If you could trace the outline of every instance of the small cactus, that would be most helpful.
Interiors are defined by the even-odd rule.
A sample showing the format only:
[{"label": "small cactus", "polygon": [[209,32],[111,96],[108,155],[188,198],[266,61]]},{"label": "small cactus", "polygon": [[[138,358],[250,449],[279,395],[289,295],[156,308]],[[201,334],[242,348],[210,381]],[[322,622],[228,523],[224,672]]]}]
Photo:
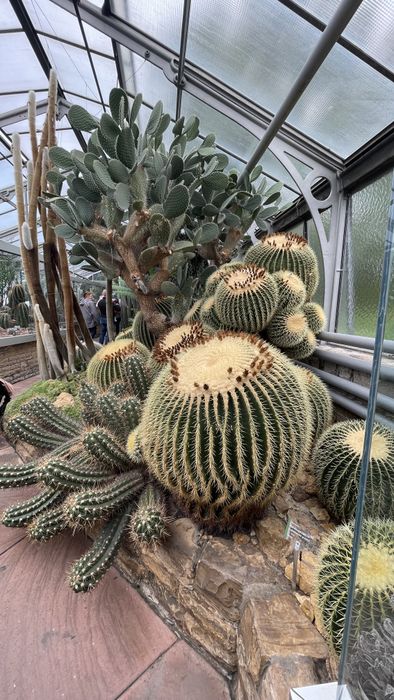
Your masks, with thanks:
[{"label": "small cactus", "polygon": [[14,317],[17,324],[18,325],[24,328],[27,328],[29,324],[29,306],[24,302],[20,302],[15,308],[14,313]]},{"label": "small cactus", "polygon": [[313,333],[317,335],[323,330],[326,320],[325,314],[323,308],[319,304],[312,302],[307,302],[303,307],[303,312],[307,319],[308,325],[310,329]]},{"label": "small cactus", "polygon": [[62,489],[55,489],[48,488],[41,490],[39,494],[23,502],[11,506],[4,510],[1,519],[2,524],[8,527],[26,527],[31,521],[49,508],[58,504],[64,497],[64,493]]},{"label": "small cactus", "polygon": [[87,489],[70,495],[64,503],[64,511],[67,521],[70,526],[86,526],[92,524],[97,520],[108,516],[116,512],[127,503],[133,500],[138,493],[143,488],[144,481],[140,471],[136,470],[126,474],[119,475],[106,485],[95,488]]},{"label": "small cactus", "polygon": [[79,422],[73,419],[57,408],[45,397],[38,396],[26,403],[21,408],[21,414],[25,414],[33,419],[38,425],[58,435],[68,437],[76,437],[80,432],[80,426]]},{"label": "small cactus", "polygon": [[94,425],[99,422],[100,415],[96,405],[97,395],[97,388],[95,385],[83,382],[79,388],[78,397],[80,399],[82,406],[82,416],[85,422],[90,425]]},{"label": "small cactus", "polygon": [[135,395],[138,399],[144,400],[147,394],[149,386],[149,381],[148,372],[146,366],[146,361],[143,361],[142,358],[136,355],[133,355],[124,359],[121,370],[121,375],[124,383],[131,393]]},{"label": "small cactus", "polygon": [[286,270],[295,273],[304,283],[306,288],[308,300],[312,297],[317,288],[319,280],[318,265],[315,253],[304,238],[293,233],[276,232],[265,236],[263,240],[250,248],[245,255],[245,263],[250,264],[254,264],[267,269],[271,274],[280,270]]},{"label": "small cactus", "polygon": [[298,344],[291,347],[286,347],[286,353],[288,357],[292,359],[299,360],[304,359],[312,355],[316,348],[316,338],[313,332],[308,329],[303,339]]},{"label": "small cactus", "polygon": [[10,307],[14,309],[17,305],[26,302],[26,296],[24,288],[22,284],[14,284],[9,292],[8,299]]},{"label": "small cactus", "polygon": [[83,456],[73,462],[52,458],[45,462],[40,471],[40,478],[46,485],[54,487],[60,487],[70,490],[93,487],[101,483],[105,483],[109,481],[113,478],[113,472],[100,465],[92,464],[88,457]]},{"label": "small cactus", "polygon": [[92,458],[112,469],[116,472],[125,471],[130,467],[130,461],[126,453],[112,434],[104,428],[94,428],[85,433],[82,440],[83,445]]},{"label": "small cactus", "polygon": [[274,316],[267,328],[267,339],[279,348],[289,348],[299,346],[307,334],[308,328],[306,316],[299,310],[295,310],[289,313],[278,312]]},{"label": "small cactus", "polygon": [[126,450],[131,462],[138,465],[143,464],[144,460],[141,445],[141,441],[138,430],[137,428],[131,431],[127,439]]},{"label": "small cactus", "polygon": [[42,542],[48,541],[62,532],[67,526],[62,506],[57,506],[42,513],[31,521],[27,528],[30,538]]},{"label": "small cactus", "polygon": [[[313,463],[321,501],[334,518],[341,521],[347,521],[354,516],[356,506],[365,431],[365,422],[361,420],[350,420],[337,423],[323,433],[314,450]],[[394,517],[394,431],[375,422],[374,426],[367,479],[367,485],[364,504],[365,514],[370,517]]]},{"label": "small cactus", "polygon": [[[357,569],[355,595],[352,611],[352,629],[351,648],[361,632],[373,629],[386,618],[392,616],[391,600],[394,594],[394,520],[366,519],[363,524]],[[347,525],[338,527],[324,542],[320,554],[316,578],[316,591],[321,619],[328,638],[335,651],[339,654],[341,649],[348,594],[348,588],[352,556],[353,528]]]},{"label": "small cactus", "polygon": [[306,297],[306,289],[302,280],[293,272],[286,270],[281,270],[272,274],[277,284],[278,290],[278,309],[285,313],[289,313],[300,307],[305,303]]},{"label": "small cactus", "polygon": [[134,339],[132,326],[131,326],[124,329],[116,336],[116,340],[125,340]]},{"label": "small cactus", "polygon": [[11,327],[12,323],[12,318],[10,313],[5,312],[0,314],[0,328],[2,328],[5,330]]},{"label": "small cactus", "polygon": [[266,327],[275,312],[278,301],[278,292],[275,280],[267,271],[254,265],[243,265],[229,270],[224,274],[216,289],[214,296],[214,307],[216,314],[223,326],[237,330],[252,332],[260,332]]},{"label": "small cactus", "polygon": [[36,462],[32,462],[19,465],[8,464],[0,465],[0,489],[22,487],[38,482],[38,474]]},{"label": "small cactus", "polygon": [[154,544],[163,539],[167,536],[166,526],[168,521],[165,513],[165,509],[162,497],[158,489],[151,485],[148,485],[141,494],[137,507],[130,520],[130,533],[132,540],[146,544]]},{"label": "small cactus", "polygon": [[142,361],[147,361],[149,357],[149,352],[147,348],[139,342],[132,340],[116,340],[109,343],[96,353],[90,361],[87,368],[87,381],[97,385],[101,390],[105,390],[110,387],[112,383],[120,380],[122,367],[126,358],[136,355]]},{"label": "small cactus", "polygon": [[7,431],[12,438],[21,440],[31,445],[45,449],[52,449],[58,446],[66,440],[64,436],[45,430],[40,426],[30,417],[26,415],[21,414],[10,420],[7,426]]},{"label": "small cactus", "polygon": [[312,432],[311,439],[313,444],[317,440],[326,429],[331,425],[333,416],[333,406],[330,393],[323,381],[311,371],[301,367],[297,367],[297,370],[300,374],[304,383],[310,403],[311,411],[311,426]]},{"label": "small cactus", "polygon": [[126,530],[128,525],[131,510],[131,506],[129,505],[105,524],[99,533],[90,549],[79,559],[74,563],[69,574],[69,583],[72,589],[76,592],[87,592],[93,590],[94,588],[114,561],[120,547],[123,534]]}]

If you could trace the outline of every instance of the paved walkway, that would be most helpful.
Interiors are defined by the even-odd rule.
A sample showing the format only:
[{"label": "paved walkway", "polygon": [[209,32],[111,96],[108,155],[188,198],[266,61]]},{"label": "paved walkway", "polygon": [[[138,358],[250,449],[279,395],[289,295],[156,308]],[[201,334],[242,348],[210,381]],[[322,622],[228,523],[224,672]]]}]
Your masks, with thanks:
[{"label": "paved walkway", "polygon": [[[74,538],[66,534],[46,544],[30,543],[23,530],[0,527],[0,597],[1,603],[0,648],[1,667],[0,700],[35,698],[39,700],[117,700],[230,700],[227,683],[202,657],[170,630],[115,568],[111,568],[95,591],[86,595],[77,595],[70,590],[65,581],[65,575],[72,561],[81,555],[88,544],[84,534]],[[36,486],[24,489],[0,491],[0,512],[6,506],[34,493]],[[21,462],[15,452],[0,434],[0,463]]]}]

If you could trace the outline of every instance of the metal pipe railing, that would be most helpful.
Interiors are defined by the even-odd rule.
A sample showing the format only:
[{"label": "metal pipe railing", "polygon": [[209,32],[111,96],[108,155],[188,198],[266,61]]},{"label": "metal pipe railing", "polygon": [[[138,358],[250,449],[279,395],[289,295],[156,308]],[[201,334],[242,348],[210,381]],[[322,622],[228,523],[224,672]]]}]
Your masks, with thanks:
[{"label": "metal pipe railing", "polygon": [[[361,418],[366,419],[367,415],[367,408],[348,398],[334,391],[330,390],[330,393],[333,401],[336,405],[340,406],[346,410]],[[388,427],[391,429],[394,429],[394,421],[391,420],[380,414],[375,413],[374,420],[379,423]]]},{"label": "metal pipe railing", "polygon": [[[313,356],[323,360],[343,367],[347,367],[351,369],[369,374],[372,372],[372,364],[368,362],[349,356],[317,348],[315,351]],[[387,381],[394,382],[394,368],[387,365],[382,365],[380,368],[380,379]]]},{"label": "metal pipe railing", "polygon": [[[319,339],[331,343],[349,346],[362,349],[370,350],[374,350],[375,344],[375,339],[368,337],[322,331],[318,336]],[[394,354],[394,341],[390,340],[383,340],[383,353]]]}]

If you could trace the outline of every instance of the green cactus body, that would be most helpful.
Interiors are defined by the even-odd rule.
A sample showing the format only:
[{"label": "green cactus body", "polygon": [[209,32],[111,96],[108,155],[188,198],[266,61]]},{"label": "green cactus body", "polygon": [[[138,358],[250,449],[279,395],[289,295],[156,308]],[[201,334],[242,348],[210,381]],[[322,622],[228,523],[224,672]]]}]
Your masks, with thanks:
[{"label": "green cactus body", "polygon": [[140,399],[144,400],[148,391],[150,381],[148,375],[145,358],[144,358],[143,362],[141,357],[135,355],[127,358],[124,361],[121,369],[121,373],[123,381],[131,393]]},{"label": "green cactus body", "polygon": [[130,431],[136,428],[140,421],[141,417],[142,410],[142,406],[141,401],[134,397],[130,397],[122,402],[121,407],[122,420],[126,429],[127,426],[127,436]]},{"label": "green cactus body", "polygon": [[147,348],[151,350],[155,342],[155,337],[148,328],[144,317],[141,311],[137,311],[132,324],[132,330],[133,338],[142,344]]},{"label": "green cactus body", "polygon": [[80,387],[78,394],[78,397],[82,404],[82,416],[85,422],[91,425],[93,425],[99,422],[100,415],[96,405],[97,397],[97,386],[84,382]]},{"label": "green cactus body", "polygon": [[26,414],[36,421],[38,425],[59,435],[67,437],[75,437],[80,434],[81,429],[80,424],[75,420],[66,415],[65,413],[57,409],[47,398],[38,396],[26,403],[21,408],[21,413]]},{"label": "green cactus body", "polygon": [[137,436],[141,441],[144,458],[153,476],[184,504],[197,519],[227,527],[242,522],[257,512],[288,484],[302,465],[309,451],[310,419],[309,403],[298,374],[284,355],[255,336],[230,332],[219,332],[176,356],[160,373],[152,385],[145,404]]},{"label": "green cactus body", "polygon": [[20,487],[28,486],[28,485],[36,483],[38,480],[38,475],[36,461],[19,465],[8,464],[0,465],[0,489]]},{"label": "green cactus body", "polygon": [[[351,649],[361,632],[372,629],[386,618],[392,616],[391,600],[394,594],[394,520],[366,519],[363,524],[357,568],[355,594],[352,611],[352,634],[350,642]],[[352,555],[353,535],[353,527],[345,525],[336,529],[327,539],[322,548],[316,578],[317,599],[322,622],[328,638],[335,651],[340,655],[348,594],[348,588]]]},{"label": "green cactus body", "polygon": [[131,509],[130,505],[104,525],[102,529],[96,538],[91,548],[79,559],[73,564],[69,576],[69,583],[72,589],[76,592],[87,592],[93,589],[102,578],[114,561],[120,547],[123,534],[127,528]]},{"label": "green cactus body", "polygon": [[293,272],[304,282],[307,293],[307,299],[311,299],[317,288],[319,280],[318,265],[316,255],[305,239],[293,233],[276,232],[268,235],[260,242],[248,249],[244,261],[248,264],[254,264],[267,269],[271,274],[280,270],[287,270]]},{"label": "green cactus body", "polygon": [[163,499],[158,489],[149,484],[141,494],[137,507],[130,520],[130,535],[132,539],[138,542],[146,544],[153,544],[164,539],[167,535],[166,527],[168,520],[165,514]]},{"label": "green cactus body", "polygon": [[[334,519],[345,521],[351,519],[354,515],[356,506],[365,428],[365,422],[361,420],[352,420],[336,423],[324,432],[317,444],[313,456],[314,469],[319,489],[319,497]],[[364,506],[365,515],[369,517],[394,517],[394,431],[376,423],[373,429],[373,433]]]},{"label": "green cactus body", "polygon": [[7,329],[11,327],[12,323],[12,319],[11,314],[6,312],[7,313],[1,313],[0,316],[0,327],[6,330]]},{"label": "green cactus body", "polygon": [[297,371],[299,372],[307,393],[310,403],[312,419],[311,423],[312,429],[312,434],[311,438],[313,443],[317,440],[326,429],[331,425],[333,417],[333,406],[330,393],[323,381],[311,371],[301,367],[297,367]]},{"label": "green cactus body", "polygon": [[15,308],[14,315],[17,325],[18,325],[24,328],[28,327],[29,323],[29,306],[24,302],[20,302]]},{"label": "green cactus body", "polygon": [[306,297],[306,289],[302,280],[294,273],[287,270],[281,270],[272,274],[277,284],[278,290],[278,309],[286,313],[292,312],[300,307],[305,303]]},{"label": "green cactus body", "polygon": [[28,416],[21,414],[10,420],[7,426],[7,432],[15,439],[19,439],[31,445],[45,449],[52,449],[58,446],[65,441],[65,437],[45,430],[40,426],[39,426]]},{"label": "green cactus body", "polygon": [[101,424],[108,428],[116,435],[127,437],[128,433],[137,425],[140,419],[141,411],[141,402],[137,397],[133,397],[119,401],[119,398],[112,395],[111,391],[101,396],[97,400],[97,405],[101,415]]},{"label": "green cactus body", "polygon": [[52,508],[44,512],[33,520],[28,526],[28,534],[31,539],[42,542],[48,541],[63,531],[67,526],[62,506],[57,506],[59,507]]},{"label": "green cactus body", "polygon": [[199,320],[200,316],[200,310],[202,303],[202,299],[197,299],[192,305],[189,310],[184,317],[184,321],[187,322],[194,322]]},{"label": "green cactus body", "polygon": [[71,462],[59,459],[50,459],[43,465],[40,474],[41,479],[46,485],[54,487],[62,487],[67,490],[93,487],[101,483],[105,483],[113,478],[113,472],[100,465],[94,464],[87,457],[83,457]]},{"label": "green cactus body", "polygon": [[223,329],[223,325],[217,315],[215,308],[215,297],[212,295],[204,300],[200,308],[200,319],[204,326],[207,325],[211,329],[215,331],[218,330]]},{"label": "green cactus body", "polygon": [[202,323],[198,321],[194,322],[186,322],[176,325],[161,335],[156,342],[152,351],[152,355],[147,368],[154,374],[155,374],[176,355],[195,344],[206,336]]},{"label": "green cactus body", "polygon": [[14,284],[9,292],[9,296],[8,298],[10,307],[15,308],[19,304],[26,302],[26,296],[25,291],[23,285],[19,284]]},{"label": "green cactus body", "polygon": [[5,509],[2,515],[1,520],[2,524],[8,527],[26,527],[30,522],[44,511],[58,504],[64,497],[64,493],[62,489],[55,489],[48,488],[40,491],[40,493],[24,502],[18,503]]},{"label": "green cactus body", "polygon": [[126,446],[126,450],[131,462],[135,464],[140,465],[144,463],[144,459],[142,453],[141,440],[138,427],[129,433]]},{"label": "green cactus body", "polygon": [[108,431],[101,427],[92,429],[85,434],[83,438],[83,445],[87,451],[94,459],[103,464],[114,469],[115,472],[126,471],[130,466],[130,461],[127,455],[114,436]]},{"label": "green cactus body", "polygon": [[133,331],[133,327],[131,326],[126,328],[121,332],[117,335],[116,340],[125,340],[134,339]]},{"label": "green cactus body", "polygon": [[222,275],[222,279],[217,286],[214,297],[214,307],[218,318],[225,327],[248,332],[258,332],[264,329],[272,317],[276,309],[278,301],[278,294],[276,282],[267,271],[254,265],[242,265],[228,271]]},{"label": "green cactus body", "polygon": [[319,304],[312,302],[307,302],[303,307],[303,311],[307,319],[308,325],[312,332],[317,335],[323,330],[326,320],[325,314],[323,308]]},{"label": "green cactus body", "polygon": [[119,475],[108,484],[96,488],[86,489],[77,493],[71,494],[66,500],[64,504],[64,510],[67,521],[71,526],[79,525],[84,526],[94,523],[96,520],[107,517],[121,508],[127,503],[134,499],[144,485],[144,480],[140,471],[136,470],[126,474]]},{"label": "green cactus body", "polygon": [[105,390],[111,386],[111,384],[121,379],[121,369],[126,358],[136,355],[143,361],[147,361],[149,357],[149,350],[142,344],[134,340],[116,340],[109,343],[96,353],[90,361],[87,368],[87,380],[98,386],[101,390]]},{"label": "green cactus body", "polygon": [[111,385],[110,389],[107,390],[107,395],[116,398],[124,398],[128,396],[129,392],[123,381],[119,381]]},{"label": "green cactus body", "polygon": [[205,296],[207,297],[212,296],[215,292],[217,287],[224,277],[230,272],[243,267],[243,262],[231,262],[222,265],[209,276],[206,282],[205,289]]},{"label": "green cactus body", "polygon": [[267,334],[268,340],[278,347],[283,348],[289,348],[297,346],[301,343],[307,334],[308,328],[306,317],[300,310],[296,310],[289,313],[278,312],[274,316],[267,329]]},{"label": "green cactus body", "polygon": [[316,338],[313,332],[308,329],[303,339],[298,344],[291,347],[286,347],[286,353],[290,359],[300,360],[306,358],[313,354],[316,348],[317,343]]}]

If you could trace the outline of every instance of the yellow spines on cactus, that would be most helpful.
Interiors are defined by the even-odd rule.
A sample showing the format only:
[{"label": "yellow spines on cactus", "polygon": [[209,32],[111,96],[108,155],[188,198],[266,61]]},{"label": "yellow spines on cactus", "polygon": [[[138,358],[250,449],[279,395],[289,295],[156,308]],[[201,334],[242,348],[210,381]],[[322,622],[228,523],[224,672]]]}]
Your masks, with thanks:
[{"label": "yellow spines on cactus", "polygon": [[[313,461],[320,499],[332,516],[338,520],[346,521],[354,516],[356,505],[365,432],[365,420],[349,420],[337,423],[323,433],[314,450]],[[370,517],[390,517],[394,519],[394,431],[375,422],[373,432],[364,505],[364,513]]]},{"label": "yellow spines on cactus", "polygon": [[269,341],[281,348],[290,348],[299,345],[305,337],[308,331],[308,326],[306,317],[301,310],[296,310],[289,313],[278,312],[273,318],[267,329],[267,336]]},{"label": "yellow spines on cactus", "polygon": [[[360,549],[358,559],[356,578],[355,597],[352,609],[352,625],[350,645],[355,642],[361,632],[372,629],[386,618],[392,616],[392,607],[391,603],[394,593],[394,520],[367,519],[363,522]],[[348,588],[352,555],[353,535],[353,527],[345,525],[336,529],[326,540],[321,550],[316,578],[316,591],[321,620],[329,640],[335,651],[339,654],[341,650],[348,593]]]},{"label": "yellow spines on cactus", "polygon": [[172,358],[180,352],[195,344],[199,339],[203,339],[206,335],[202,324],[199,320],[194,322],[184,322],[172,327],[161,335],[156,342],[152,351],[151,357],[148,363],[148,368],[154,375]]},{"label": "yellow spines on cactus", "polygon": [[225,327],[248,332],[258,332],[264,329],[272,317],[276,309],[278,301],[278,292],[275,280],[266,270],[253,265],[241,265],[224,273],[216,289],[214,297],[214,308],[219,319]]},{"label": "yellow spines on cactus", "polygon": [[208,326],[212,331],[218,330],[223,328],[221,321],[219,319],[215,310],[215,299],[213,295],[204,300],[200,308],[200,319],[203,324]]},{"label": "yellow spines on cactus", "polygon": [[190,308],[189,310],[184,317],[184,321],[186,322],[193,321],[198,321],[200,316],[200,308],[203,302],[202,299],[197,299]]},{"label": "yellow spines on cactus", "polygon": [[149,357],[149,350],[140,342],[133,340],[124,339],[120,340],[116,340],[102,347],[93,357],[90,361],[87,368],[87,381],[95,384],[102,390],[108,389],[112,383],[121,380],[121,370],[124,360],[132,355],[136,355],[141,361],[146,362]]},{"label": "yellow spines on cactus", "polygon": [[326,320],[324,310],[319,304],[312,302],[307,302],[303,307],[303,311],[307,319],[308,325],[311,330],[317,335],[323,330]]},{"label": "yellow spines on cactus", "polygon": [[201,521],[230,527],[249,518],[274,497],[278,490],[286,486],[303,463],[309,449],[310,420],[308,400],[301,381],[291,362],[280,352],[255,336],[228,331],[211,336],[176,356],[159,374],[149,390],[138,431],[145,460],[154,477],[186,506],[189,512]]},{"label": "yellow spines on cactus", "polygon": [[226,263],[222,265],[209,276],[206,282],[205,289],[205,296],[212,296],[216,290],[217,286],[226,274],[230,271],[234,270],[243,266],[243,262],[233,261],[235,262]]},{"label": "yellow spines on cactus", "polygon": [[278,290],[278,309],[288,313],[298,308],[304,304],[306,299],[306,289],[302,280],[293,272],[286,270],[281,270],[272,274],[277,284]]},{"label": "yellow spines on cactus", "polygon": [[331,397],[329,391],[323,381],[311,371],[302,367],[296,367],[303,381],[310,402],[311,410],[312,442],[320,437],[321,434],[331,425],[333,416],[333,406]]},{"label": "yellow spines on cactus", "polygon": [[291,359],[300,360],[308,357],[313,354],[316,348],[317,343],[316,338],[313,332],[309,328],[306,333],[301,342],[294,346],[286,348],[286,353]]},{"label": "yellow spines on cactus", "polygon": [[266,268],[269,272],[273,273],[280,270],[287,270],[293,272],[301,278],[305,285],[307,293],[307,299],[310,299],[316,291],[319,281],[318,264],[316,256],[313,250],[308,244],[306,239],[293,233],[281,232],[277,232],[265,236],[263,240],[250,248],[245,255],[245,263],[250,263]]}]

